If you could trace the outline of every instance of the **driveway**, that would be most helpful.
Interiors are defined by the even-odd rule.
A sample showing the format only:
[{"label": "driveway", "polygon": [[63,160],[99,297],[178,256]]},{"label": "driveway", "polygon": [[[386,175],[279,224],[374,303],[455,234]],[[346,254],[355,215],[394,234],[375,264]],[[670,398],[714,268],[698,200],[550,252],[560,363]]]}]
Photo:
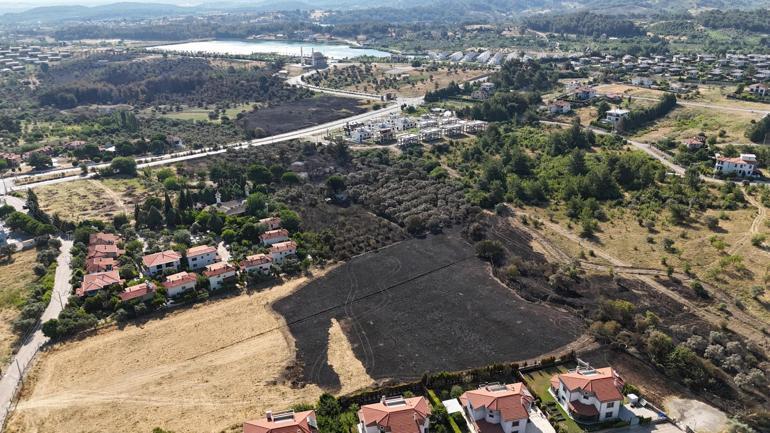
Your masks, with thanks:
[{"label": "driveway", "polygon": [[[11,405],[18,386],[22,383],[23,376],[32,362],[38,351],[49,339],[43,335],[39,325],[35,331],[23,344],[16,354],[0,380],[0,426],[4,426],[7,417],[11,410]],[[71,276],[70,262],[71,256],[72,241],[62,240],[62,244],[58,258],[53,292],[49,303],[41,318],[40,324],[57,317],[67,303],[71,290],[70,280]]]}]

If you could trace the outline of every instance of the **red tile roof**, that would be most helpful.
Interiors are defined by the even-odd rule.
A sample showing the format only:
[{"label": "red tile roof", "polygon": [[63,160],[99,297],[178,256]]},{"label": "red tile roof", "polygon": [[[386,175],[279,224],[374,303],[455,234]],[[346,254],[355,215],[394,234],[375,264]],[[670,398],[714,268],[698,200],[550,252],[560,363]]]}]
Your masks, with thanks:
[{"label": "red tile roof", "polygon": [[269,218],[264,218],[259,220],[259,224],[264,225],[270,228],[275,228],[280,227],[281,221],[282,220],[278,217],[267,217]]},{"label": "red tile roof", "polygon": [[724,162],[730,162],[736,164],[749,164],[754,165],[756,161],[748,161],[744,160],[739,157],[723,157],[719,156],[721,157],[716,157],[717,161]]},{"label": "red tile roof", "polygon": [[293,241],[288,241],[284,242],[281,242],[273,244],[270,249],[270,252],[273,253],[285,251],[296,250],[297,244]]},{"label": "red tile roof", "polygon": [[372,426],[376,425],[388,432],[393,433],[420,433],[420,426],[424,425],[426,419],[431,413],[431,409],[424,396],[401,399],[397,405],[394,399],[390,399],[383,402],[362,406],[358,413],[359,419],[367,426]]},{"label": "red tile roof", "polygon": [[84,275],[82,285],[77,289],[76,293],[79,297],[93,291],[97,291],[114,284],[122,284],[124,280],[121,280],[117,270],[96,273]]},{"label": "red tile roof", "polygon": [[189,248],[186,252],[186,256],[188,257],[206,254],[209,253],[216,253],[217,249],[215,247],[206,245],[202,245]]},{"label": "red tile roof", "polygon": [[116,245],[106,244],[96,244],[94,245],[89,245],[87,253],[87,258],[99,257],[103,258],[108,257],[117,257],[123,253]]},{"label": "red tile roof", "polygon": [[596,369],[571,371],[567,373],[556,375],[557,379],[563,383],[570,392],[580,389],[587,393],[595,395],[600,402],[618,401],[623,399],[622,391],[623,382],[619,375],[610,367]]},{"label": "red tile roof", "polygon": [[238,271],[236,267],[225,262],[218,262],[213,264],[208,265],[203,273],[205,275],[208,277],[218,276],[226,273]]},{"label": "red tile roof", "polygon": [[122,301],[127,301],[138,298],[143,297],[151,293],[155,293],[155,286],[151,283],[144,282],[139,284],[128,287],[121,293],[118,295]]},{"label": "red tile roof", "polygon": [[272,419],[264,418],[245,422],[243,426],[243,433],[308,433],[315,432],[316,428],[310,425],[310,418],[315,419],[315,413],[313,410],[294,413],[291,417],[282,417],[277,413]]},{"label": "red tile roof", "polygon": [[197,280],[196,274],[192,273],[188,273],[183,271],[178,273],[167,276],[165,282],[163,282],[164,287],[168,288],[180,286],[192,282],[196,282]]},{"label": "red tile roof", "polygon": [[516,421],[529,418],[528,409],[533,400],[532,395],[523,383],[516,383],[505,385],[492,385],[465,392],[459,399],[464,405],[469,402],[473,408],[485,407],[491,410],[500,411],[501,418],[506,421]]},{"label": "red tile roof", "polygon": [[597,408],[593,405],[585,404],[579,401],[575,400],[568,402],[570,411],[582,416],[586,417],[590,417],[597,416],[599,413]]},{"label": "red tile roof", "polygon": [[251,255],[246,257],[247,258],[240,263],[241,268],[246,268],[264,264],[272,263],[272,258],[268,255],[260,253],[260,254]]},{"label": "red tile roof", "polygon": [[181,259],[181,255],[176,252],[172,250],[167,250],[161,252],[147,255],[142,258],[143,264],[147,267],[153,267],[159,265],[170,263]]},{"label": "red tile roof", "polygon": [[260,235],[260,238],[262,241],[275,239],[288,238],[289,232],[285,229],[277,229],[275,230],[269,230]]},{"label": "red tile roof", "polygon": [[86,260],[86,273],[93,273],[102,272],[114,269],[116,266],[116,262],[113,258],[109,257],[91,257]]}]

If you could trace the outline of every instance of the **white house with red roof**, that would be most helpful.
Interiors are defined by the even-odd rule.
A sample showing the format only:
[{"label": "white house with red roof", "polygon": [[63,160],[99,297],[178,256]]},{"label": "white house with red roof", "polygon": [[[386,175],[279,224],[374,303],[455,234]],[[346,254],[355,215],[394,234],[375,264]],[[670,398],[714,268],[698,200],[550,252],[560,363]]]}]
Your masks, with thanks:
[{"label": "white house with red roof", "polygon": [[380,402],[362,406],[358,412],[359,423],[358,428],[359,433],[427,433],[431,411],[428,401],[423,396],[408,398],[400,396],[389,398],[383,397]]},{"label": "white house with red roof", "polygon": [[270,256],[274,263],[280,263],[288,256],[296,254],[297,244],[293,241],[287,241],[285,242],[280,242],[273,244],[270,248]]},{"label": "white house with red roof", "polygon": [[313,410],[299,412],[289,411],[273,414],[272,411],[267,411],[266,416],[260,419],[245,422],[243,426],[243,433],[315,433],[318,431],[316,415]]},{"label": "white house with red roof", "polygon": [[109,233],[103,233],[91,233],[89,236],[89,245],[116,245],[120,241],[120,237],[117,235]]},{"label": "white house with red roof", "polygon": [[572,418],[579,422],[586,423],[595,423],[618,419],[624,398],[622,392],[624,382],[616,372],[610,367],[595,369],[583,363],[581,366],[574,370],[566,373],[554,375],[551,379],[551,385],[550,390],[557,400]]},{"label": "white house with red roof", "polygon": [[762,83],[759,83],[748,86],[748,92],[757,96],[763,96],[761,97],[767,96],[770,92],[768,92],[768,87],[766,84]]},{"label": "white house with red roof", "polygon": [[261,242],[265,245],[271,245],[289,240],[289,234],[288,230],[284,229],[278,229],[274,230],[269,230],[260,235]]},{"label": "white house with red roof", "polygon": [[197,282],[197,278],[196,274],[182,271],[178,273],[167,276],[166,280],[163,284],[167,292],[167,297],[173,297],[195,288]]},{"label": "white house with red roof", "polygon": [[126,302],[137,299],[144,301],[151,299],[154,296],[156,289],[155,285],[150,282],[143,282],[126,288],[118,295],[122,301]]},{"label": "white house with red roof", "polygon": [[277,229],[281,227],[281,219],[278,217],[267,217],[269,218],[264,218],[259,220],[259,224],[265,226],[267,230],[273,230]]},{"label": "white house with red roof", "polygon": [[85,266],[86,273],[93,273],[110,271],[114,270],[117,266],[115,259],[110,257],[91,257],[86,260],[86,268]]},{"label": "white house with red roof", "polygon": [[87,258],[116,258],[122,255],[123,251],[119,249],[116,245],[112,244],[92,244],[88,246],[87,253]]},{"label": "white house with red roof", "polygon": [[735,175],[743,177],[751,176],[755,176],[756,160],[756,154],[740,154],[740,156],[736,158],[732,157],[726,157],[716,152],[715,157],[715,165],[714,167],[715,173],[726,175]]},{"label": "white house with red roof", "polygon": [[142,258],[143,265],[146,271],[149,275],[153,275],[164,272],[165,270],[170,269],[178,270],[180,265],[181,255],[173,250],[167,250],[161,252],[147,255]]},{"label": "white house with red roof", "polygon": [[260,272],[265,274],[269,273],[273,261],[271,256],[262,253],[248,256],[240,263],[240,267],[242,271],[249,272]]},{"label": "white house with red roof", "polygon": [[107,287],[114,285],[122,285],[124,281],[121,279],[117,270],[113,270],[111,271],[88,274],[84,276],[81,286],[76,291],[77,296],[94,295],[99,291]]},{"label": "white house with red roof", "polygon": [[236,276],[238,268],[226,262],[218,262],[206,266],[206,270],[202,273],[209,279],[210,287],[212,289],[219,289],[226,280],[234,278]]},{"label": "white house with red roof", "polygon": [[186,250],[186,255],[189,269],[198,269],[203,268],[217,261],[218,259],[216,247],[207,245],[201,245],[199,246],[192,247]]},{"label": "white house with red roof", "polygon": [[461,395],[460,401],[467,417],[471,422],[477,433],[524,433],[527,427],[534,398],[523,383],[515,383],[511,384],[492,384],[484,385],[475,390],[467,391]]}]

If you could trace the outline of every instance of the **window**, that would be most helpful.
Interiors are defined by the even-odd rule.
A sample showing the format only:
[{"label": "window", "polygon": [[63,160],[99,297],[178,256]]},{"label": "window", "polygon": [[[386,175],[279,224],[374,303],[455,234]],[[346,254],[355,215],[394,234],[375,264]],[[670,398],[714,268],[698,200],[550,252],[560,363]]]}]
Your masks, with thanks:
[{"label": "window", "polygon": [[616,402],[609,402],[607,405],[607,409],[610,409],[614,407],[615,403]]}]

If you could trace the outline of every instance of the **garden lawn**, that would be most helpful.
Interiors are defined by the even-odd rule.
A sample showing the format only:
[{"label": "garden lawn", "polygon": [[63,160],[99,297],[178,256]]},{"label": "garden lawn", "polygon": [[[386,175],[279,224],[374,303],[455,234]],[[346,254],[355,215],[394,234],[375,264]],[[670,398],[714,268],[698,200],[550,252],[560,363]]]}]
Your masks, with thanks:
[{"label": "garden lawn", "polygon": [[584,431],[575,421],[570,418],[563,409],[556,401],[549,391],[551,377],[555,374],[567,372],[566,367],[561,366],[540,370],[531,373],[523,374],[526,384],[530,391],[540,398],[543,406],[554,403],[562,414],[565,420],[558,422],[566,433],[583,433]]}]

